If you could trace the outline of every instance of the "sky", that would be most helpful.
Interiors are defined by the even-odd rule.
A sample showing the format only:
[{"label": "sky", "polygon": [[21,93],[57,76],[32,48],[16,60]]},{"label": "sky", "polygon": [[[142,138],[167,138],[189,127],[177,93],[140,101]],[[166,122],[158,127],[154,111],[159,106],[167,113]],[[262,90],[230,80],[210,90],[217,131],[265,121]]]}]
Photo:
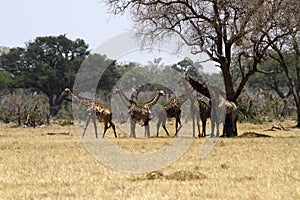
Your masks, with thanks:
[{"label": "sky", "polygon": [[[69,39],[74,40],[81,37],[89,46],[89,49],[93,51],[98,49],[97,53],[102,53],[103,45],[107,47],[125,33],[131,30],[132,24],[129,15],[115,16],[109,13],[105,3],[101,0],[0,0],[0,18],[1,22],[0,41],[0,46],[9,47],[25,47],[25,43],[33,40],[39,36],[55,36],[65,34]],[[136,53],[138,46],[134,49],[125,45],[131,45],[124,38],[120,42],[113,45],[110,50],[123,49],[129,53],[122,54],[122,59],[141,59],[137,62],[143,63],[145,57],[149,60],[149,57],[164,57],[169,60],[163,60],[164,63],[176,62],[182,60],[182,56],[174,55],[169,53],[169,48],[174,48],[169,45],[165,47],[166,51],[160,52],[156,52],[153,56],[148,54],[144,56]],[[212,67],[212,63],[203,64],[205,69],[209,71],[215,72],[216,68]],[[199,56],[200,60],[207,60],[203,56]],[[108,58],[116,59],[114,56]]]},{"label": "sky", "polygon": [[129,17],[123,16],[113,16],[107,12],[107,8],[104,3],[98,0],[1,0],[0,5],[0,17],[1,21],[0,42],[0,46],[13,47],[24,47],[26,42],[33,40],[38,36],[44,36],[66,34],[67,37],[73,40],[79,38],[84,39],[91,49],[95,48],[100,44],[115,35],[130,30],[131,24]]}]

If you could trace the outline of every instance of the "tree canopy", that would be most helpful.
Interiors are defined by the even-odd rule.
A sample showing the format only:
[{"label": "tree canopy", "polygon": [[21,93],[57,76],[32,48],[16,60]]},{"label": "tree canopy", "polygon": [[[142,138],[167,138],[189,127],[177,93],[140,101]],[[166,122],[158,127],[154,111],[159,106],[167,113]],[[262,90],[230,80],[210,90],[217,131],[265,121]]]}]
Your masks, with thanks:
[{"label": "tree canopy", "polygon": [[60,35],[58,36],[54,36],[38,37],[34,40],[27,43],[25,48],[13,48],[8,51],[3,53],[0,58],[0,65],[2,69],[9,73],[13,80],[11,87],[14,88],[33,88],[44,93],[49,98],[50,111],[51,115],[56,115],[63,101],[59,93],[66,87],[72,87],[78,70],[80,67],[83,61],[89,53],[87,44],[81,39],[77,39],[73,41],[69,39],[64,35]]}]

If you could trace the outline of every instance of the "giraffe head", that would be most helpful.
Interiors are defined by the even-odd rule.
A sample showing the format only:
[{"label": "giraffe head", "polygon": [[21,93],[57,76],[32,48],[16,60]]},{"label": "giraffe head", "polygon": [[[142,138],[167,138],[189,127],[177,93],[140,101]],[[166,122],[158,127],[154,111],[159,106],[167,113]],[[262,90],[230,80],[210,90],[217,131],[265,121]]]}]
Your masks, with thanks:
[{"label": "giraffe head", "polygon": [[159,96],[165,96],[165,94],[164,90],[159,90],[158,93]]},{"label": "giraffe head", "polygon": [[61,96],[64,96],[69,95],[73,92],[70,90],[72,89],[66,88],[62,91]]}]

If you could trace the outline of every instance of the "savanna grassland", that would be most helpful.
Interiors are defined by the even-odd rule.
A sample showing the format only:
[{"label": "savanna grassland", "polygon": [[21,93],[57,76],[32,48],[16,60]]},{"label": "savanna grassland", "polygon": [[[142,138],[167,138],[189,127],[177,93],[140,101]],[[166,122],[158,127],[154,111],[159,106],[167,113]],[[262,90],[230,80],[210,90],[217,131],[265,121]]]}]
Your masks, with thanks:
[{"label": "savanna grassland", "polygon": [[[194,139],[191,146],[177,161],[166,167],[153,172],[141,173],[131,173],[119,171],[106,166],[96,161],[91,153],[86,149],[77,133],[74,126],[51,125],[44,128],[12,128],[6,124],[0,124],[0,199],[300,199],[300,129],[291,128],[297,123],[291,121],[281,122],[289,131],[279,130],[271,131],[272,123],[266,123],[258,125],[244,123],[238,125],[239,133],[252,132],[268,135],[272,137],[253,137],[219,138],[213,150],[204,158],[199,158],[199,151],[204,140],[198,138]],[[166,137],[161,129],[162,137],[145,139],[143,138],[135,139],[127,137],[118,129],[117,130],[121,137],[117,139],[113,138],[113,134],[110,129],[106,135],[114,144],[129,151],[136,152],[143,152],[152,151],[168,144],[172,139]],[[172,133],[172,125],[170,124],[169,128]],[[101,132],[103,125],[99,125]]]}]

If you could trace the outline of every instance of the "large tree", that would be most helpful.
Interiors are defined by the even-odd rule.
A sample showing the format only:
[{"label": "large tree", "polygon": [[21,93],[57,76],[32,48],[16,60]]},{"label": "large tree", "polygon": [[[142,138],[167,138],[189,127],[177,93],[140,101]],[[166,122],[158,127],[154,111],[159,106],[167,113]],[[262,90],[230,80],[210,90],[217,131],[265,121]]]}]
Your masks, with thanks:
[{"label": "large tree", "polygon": [[[278,17],[285,18],[286,6],[294,6],[298,5],[298,0],[254,0],[252,1],[244,0],[158,0],[154,1],[150,0],[105,0],[114,14],[121,14],[129,10],[135,25],[134,27],[142,38],[144,42],[151,42],[162,41],[170,35],[177,34],[182,40],[184,44],[190,46],[192,53],[205,53],[209,56],[211,60],[216,62],[220,68],[222,72],[227,99],[235,102],[241,93],[250,76],[259,70],[259,64],[266,55],[268,50],[272,44],[282,37],[286,35],[290,34],[289,30],[276,32],[277,22]],[[231,72],[232,61],[234,57],[238,58],[239,64],[240,76],[239,81],[235,87]],[[237,132],[233,130],[235,125],[226,123],[227,136],[236,136]],[[233,120],[226,120],[227,123]],[[275,37],[267,37],[271,35]]]},{"label": "large tree", "polygon": [[33,41],[28,42],[25,48],[13,48],[4,53],[0,57],[0,67],[10,74],[14,79],[13,85],[10,87],[17,88],[33,88],[44,93],[48,97],[50,108],[50,115],[55,116],[60,109],[63,100],[59,93],[66,87],[72,87],[78,70],[80,68],[81,64],[88,54],[88,45],[81,39],[77,39],[73,41],[69,39],[64,35],[57,36],[38,37]]},{"label": "large tree", "polygon": [[297,110],[297,114],[298,120],[297,127],[300,127],[300,87],[299,89],[300,81],[300,5],[298,1],[296,3],[292,0],[290,4],[284,4],[284,12],[276,14],[276,26],[271,33],[266,34],[268,41],[273,41],[277,34],[275,33],[290,33],[284,35],[284,37],[277,38],[276,41],[271,43],[272,52],[271,50],[269,56],[278,63],[284,74],[287,80],[287,85],[289,88],[295,102]]},{"label": "large tree", "polygon": [[[277,61],[279,65],[287,79],[286,83],[290,91],[289,93],[292,94],[297,110],[297,123],[296,127],[300,127],[300,45],[299,41],[300,37],[300,31],[297,36],[295,35],[294,35],[272,45],[272,47],[276,53],[274,54],[270,54],[270,57]],[[286,44],[289,43],[288,49],[287,46],[283,45]]]}]

